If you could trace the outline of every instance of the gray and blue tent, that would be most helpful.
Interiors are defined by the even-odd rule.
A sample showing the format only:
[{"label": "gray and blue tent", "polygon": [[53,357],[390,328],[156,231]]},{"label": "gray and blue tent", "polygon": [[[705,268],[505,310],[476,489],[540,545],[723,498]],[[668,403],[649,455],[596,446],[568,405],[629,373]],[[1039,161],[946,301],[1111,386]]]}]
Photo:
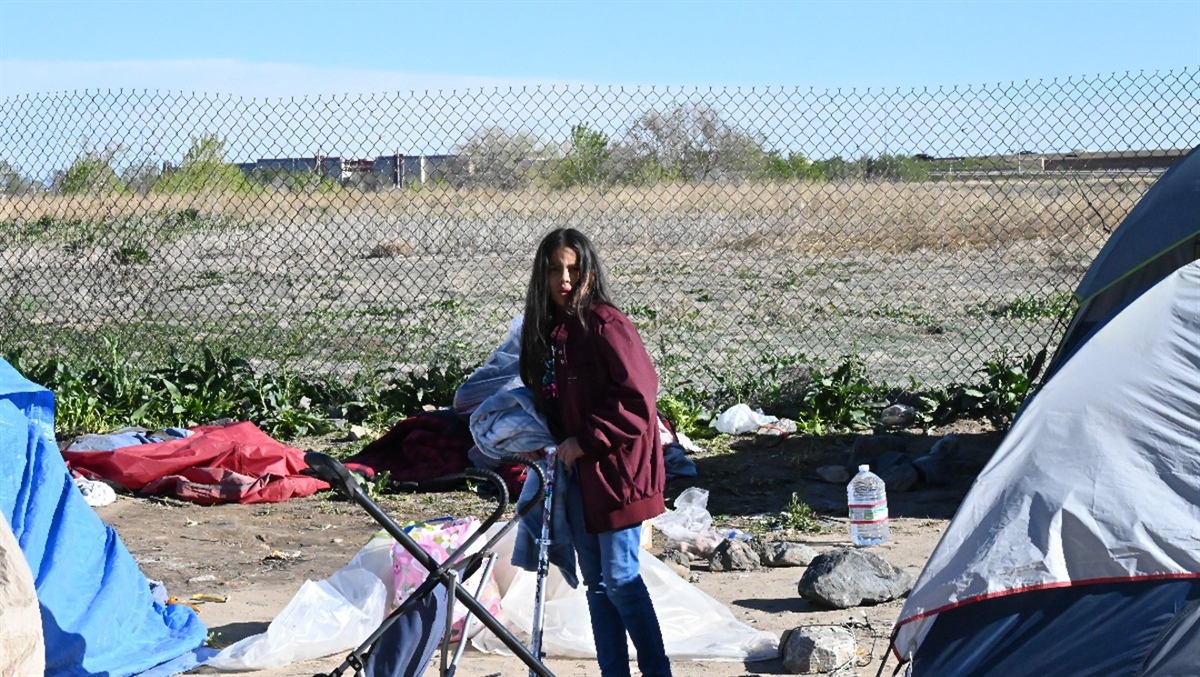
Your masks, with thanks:
[{"label": "gray and blue tent", "polygon": [[908,597],[893,631],[893,650],[915,677],[966,675],[1200,675],[1200,147],[1175,163],[1147,192],[1101,250],[1076,291],[1080,306],[1050,366],[1044,386],[1027,401],[1007,435],[968,493]]}]

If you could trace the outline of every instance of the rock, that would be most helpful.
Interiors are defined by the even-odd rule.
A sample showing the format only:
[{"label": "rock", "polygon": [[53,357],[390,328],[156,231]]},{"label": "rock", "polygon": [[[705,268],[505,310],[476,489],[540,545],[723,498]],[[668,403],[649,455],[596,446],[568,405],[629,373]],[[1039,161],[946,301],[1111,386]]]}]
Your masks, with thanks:
[{"label": "rock", "polygon": [[785,418],[779,418],[777,421],[759,426],[756,432],[757,435],[776,436],[781,436],[785,437],[789,435],[797,432],[797,425],[795,421]]},{"label": "rock", "polygon": [[865,464],[872,465],[873,469],[880,457],[889,452],[905,453],[905,443],[900,437],[892,435],[862,435],[857,437],[853,445],[847,465],[851,471],[856,471],[858,465]]},{"label": "rock", "polygon": [[835,484],[846,484],[851,480],[851,475],[848,469],[842,465],[828,465],[818,467],[815,471],[818,478],[825,482]]},{"label": "rock", "polygon": [[881,412],[880,421],[885,425],[891,427],[905,427],[912,423],[915,417],[915,408],[906,404],[894,404],[887,407]]},{"label": "rock", "polygon": [[931,449],[929,455],[936,456],[946,461],[951,460],[958,452],[960,442],[956,434],[947,434],[935,443]]},{"label": "rock", "polygon": [[946,485],[951,484],[953,480],[949,462],[958,453],[959,441],[957,435],[949,434],[937,441],[928,453],[912,461],[922,480],[931,485]]},{"label": "rock", "polygon": [[952,475],[949,467],[942,458],[929,454],[916,458],[912,463],[921,480],[928,484],[938,486],[947,485],[952,482]]},{"label": "rock", "polygon": [[833,626],[808,626],[789,629],[783,633],[780,643],[780,654],[784,669],[793,674],[820,673],[832,673],[849,665],[857,657],[857,645],[853,634],[844,628]]},{"label": "rock", "polygon": [[895,493],[901,493],[909,491],[917,484],[919,477],[917,469],[910,463],[906,461],[903,465],[894,465],[878,472],[879,476],[883,479],[888,492]]},{"label": "rock", "polygon": [[771,544],[767,554],[763,559],[763,563],[770,567],[791,567],[808,566],[819,553],[811,547],[800,543],[779,541]]},{"label": "rock", "polygon": [[668,567],[682,578],[686,580],[691,572],[691,561],[687,554],[679,550],[666,550],[658,557],[661,561],[668,565]]},{"label": "rock", "polygon": [[373,433],[370,429],[359,425],[351,425],[347,433],[347,439],[350,441],[358,441],[372,435]]},{"label": "rock", "polygon": [[760,569],[762,565],[762,559],[751,543],[738,540],[724,539],[715,549],[709,561],[710,571],[716,572],[723,571],[748,571]]},{"label": "rock", "polygon": [[829,608],[843,609],[861,605],[872,605],[886,602],[901,597],[911,589],[913,582],[910,574],[894,566],[878,555],[863,549],[840,548],[817,556],[809,565],[798,584],[798,592],[805,599]]},{"label": "rock", "polygon": [[880,456],[873,465],[872,469],[877,475],[889,469],[898,466],[906,465],[910,462],[907,454],[901,451],[889,451]]}]

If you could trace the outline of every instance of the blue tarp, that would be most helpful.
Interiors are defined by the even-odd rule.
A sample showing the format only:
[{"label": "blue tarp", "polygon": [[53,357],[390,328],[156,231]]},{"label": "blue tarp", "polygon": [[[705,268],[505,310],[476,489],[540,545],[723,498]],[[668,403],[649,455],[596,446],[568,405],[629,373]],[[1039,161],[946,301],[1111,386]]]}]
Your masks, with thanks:
[{"label": "blue tarp", "polygon": [[113,529],[104,523],[78,492],[54,439],[54,394],[24,378],[4,360],[0,359],[0,509],[8,520],[33,573],[41,611],[46,652],[46,674],[50,676],[133,675],[170,662],[177,673],[195,666],[188,656],[204,643],[208,631],[193,610],[183,605],[162,606],[153,600],[148,581]]}]

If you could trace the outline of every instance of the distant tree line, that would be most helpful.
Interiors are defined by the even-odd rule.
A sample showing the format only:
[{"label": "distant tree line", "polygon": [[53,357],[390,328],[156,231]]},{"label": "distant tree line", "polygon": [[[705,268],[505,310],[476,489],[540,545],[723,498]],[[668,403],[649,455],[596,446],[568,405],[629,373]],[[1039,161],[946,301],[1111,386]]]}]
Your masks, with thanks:
[{"label": "distant tree line", "polygon": [[[546,143],[534,134],[493,126],[478,128],[456,147],[461,173],[437,179],[451,184],[510,190],[536,185],[562,189],[578,186],[650,185],[664,182],[843,181],[847,180],[920,182],[930,178],[930,163],[916,157],[886,154],[849,160],[839,156],[815,161],[799,153],[768,150],[762,137],[733,125],[714,108],[703,104],[681,104],[666,111],[650,110],[640,115],[619,138],[613,138],[585,123],[574,125],[565,144]],[[257,170],[247,173],[227,160],[225,139],[211,134],[194,138],[178,166],[149,162],[130,164],[119,174],[114,167],[124,149],[85,150],[64,170],[56,172],[50,185],[32,180],[7,161],[0,160],[0,193],[12,196],[44,191],[62,194],[105,193],[178,193],[216,191],[248,192],[270,190],[308,191],[377,190],[389,185],[383,178],[349,174],[339,181],[318,171]]]}]

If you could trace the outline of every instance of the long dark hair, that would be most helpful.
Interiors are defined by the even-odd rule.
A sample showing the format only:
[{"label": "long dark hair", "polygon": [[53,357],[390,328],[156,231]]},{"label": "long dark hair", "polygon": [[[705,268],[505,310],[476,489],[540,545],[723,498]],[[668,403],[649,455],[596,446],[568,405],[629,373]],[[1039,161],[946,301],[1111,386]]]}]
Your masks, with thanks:
[{"label": "long dark hair", "polygon": [[561,248],[569,248],[575,252],[579,269],[579,282],[571,296],[567,312],[577,317],[587,331],[589,310],[598,303],[612,304],[606,277],[596,249],[584,234],[572,228],[561,228],[548,233],[541,241],[535,255],[527,291],[521,337],[520,376],[524,384],[529,387],[539,408],[542,402],[542,379],[545,372],[545,361],[551,356],[550,339],[556,308],[551,298],[548,278],[551,255]]}]

